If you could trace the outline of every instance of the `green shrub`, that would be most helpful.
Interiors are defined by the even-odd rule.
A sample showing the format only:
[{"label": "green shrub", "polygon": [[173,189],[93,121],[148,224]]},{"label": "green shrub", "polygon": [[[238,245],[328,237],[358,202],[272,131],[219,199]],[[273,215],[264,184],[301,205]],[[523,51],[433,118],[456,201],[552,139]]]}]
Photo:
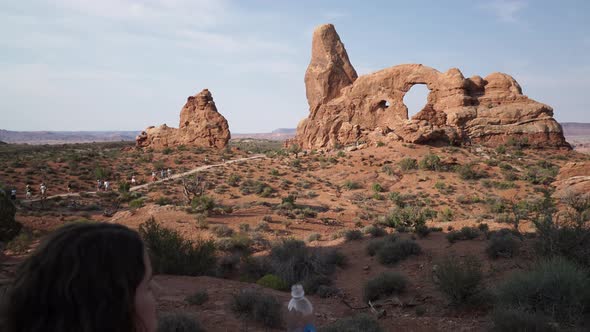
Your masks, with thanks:
[{"label": "green shrub", "polygon": [[233,235],[234,232],[233,229],[232,229],[226,225],[222,224],[223,225],[215,225],[211,227],[211,230],[216,236],[221,237],[228,237],[232,235]]},{"label": "green shrub", "polygon": [[383,192],[384,190],[384,188],[378,183],[374,183],[371,188],[373,192],[378,193]]},{"label": "green shrub", "polygon": [[262,324],[267,327],[279,328],[283,320],[281,312],[282,306],[274,296],[263,294],[256,290],[249,289],[245,289],[234,295],[230,304],[231,310],[241,318],[252,320]]},{"label": "green shrub", "polygon": [[406,277],[399,273],[395,272],[384,272],[376,277],[367,281],[363,288],[363,298],[365,302],[371,301],[388,296],[403,293],[405,290],[407,285],[407,281]]},{"label": "green shrub", "polygon": [[495,149],[498,154],[505,154],[506,152],[506,147],[504,145],[500,145],[495,148],[497,149]]},{"label": "green shrub", "polygon": [[463,165],[456,167],[456,171],[459,175],[461,179],[466,180],[475,180],[486,177],[488,176],[484,172],[480,172],[474,169],[474,165],[475,164],[471,163],[469,164]]},{"label": "green shrub", "polygon": [[23,225],[15,220],[16,211],[16,207],[10,199],[9,195],[4,191],[0,189],[0,241],[9,241],[18,235]]},{"label": "green shrub", "polygon": [[490,240],[486,248],[486,253],[489,257],[494,259],[502,257],[505,258],[509,258],[513,257],[517,254],[520,247],[520,241],[517,237],[510,233],[495,233],[490,236]]},{"label": "green shrub", "polygon": [[462,259],[455,256],[448,256],[441,260],[434,271],[434,275],[438,280],[438,288],[443,292],[453,305],[461,305],[472,299],[481,292],[482,288],[481,284],[483,277],[481,270],[481,264],[475,256],[467,256]]},{"label": "green shrub", "polygon": [[396,228],[402,227],[409,228],[414,228],[421,225],[424,225],[427,220],[432,218],[433,216],[428,209],[423,209],[419,207],[415,206],[406,206],[402,208],[400,207],[395,207],[385,216],[384,223],[385,225]]},{"label": "green shrub", "polygon": [[10,240],[6,245],[6,249],[8,249],[14,253],[19,254],[24,254],[30,247],[33,241],[33,237],[30,232],[26,231],[27,230],[22,229],[18,235]]},{"label": "green shrub", "polygon": [[241,176],[237,174],[231,174],[228,178],[226,182],[229,185],[233,187],[237,187],[239,184],[241,180]]},{"label": "green shrub", "polygon": [[342,186],[348,190],[353,190],[360,189],[361,187],[361,185],[357,182],[350,180],[346,180]]},{"label": "green shrub", "polygon": [[124,181],[120,181],[118,184],[118,191],[121,193],[125,193],[129,192],[131,185],[131,183]]},{"label": "green shrub", "polygon": [[267,274],[261,278],[256,282],[259,285],[264,287],[282,291],[285,291],[289,289],[289,285],[283,280],[279,277],[275,275],[271,274]]},{"label": "green shrub", "polygon": [[549,260],[541,262],[530,271],[516,273],[504,283],[498,287],[496,296],[497,302],[495,306],[499,309],[515,309],[527,313],[546,317],[561,324],[578,324],[589,310],[590,292],[590,282],[586,271],[578,267],[574,264],[560,257],[556,257]]},{"label": "green shrub", "polygon": [[132,209],[136,209],[140,208],[144,206],[144,202],[146,200],[143,198],[136,198],[138,199],[134,199],[129,202],[129,208]]},{"label": "green shrub", "polygon": [[325,326],[319,328],[318,332],[382,332],[383,330],[379,325],[378,321],[370,315],[364,314],[357,314],[355,316],[338,320]]},{"label": "green shrub", "polygon": [[209,196],[205,195],[200,195],[194,197],[191,202],[191,206],[193,211],[198,213],[207,212],[212,210],[215,208],[216,204],[213,198]]},{"label": "green shrub", "polygon": [[393,169],[390,165],[384,165],[383,167],[382,165],[382,170],[385,174],[389,176],[393,176],[395,173]]},{"label": "green shrub", "polygon": [[279,242],[272,247],[269,257],[269,261],[272,272],[290,285],[305,281],[309,278],[320,275],[329,275],[334,272],[336,266],[343,266],[345,263],[345,258],[341,254],[334,250],[327,251],[318,249],[307,248],[302,240],[287,239]]},{"label": "green shrub", "polygon": [[443,169],[443,165],[439,156],[429,153],[422,158],[419,163],[419,168],[425,170],[437,171],[441,171]]},{"label": "green shrub", "polygon": [[321,238],[321,234],[317,233],[313,233],[308,236],[307,241],[310,242],[319,241]]},{"label": "green shrub", "polygon": [[209,298],[208,294],[206,290],[200,290],[191,295],[186,297],[185,300],[188,303],[192,305],[201,305],[206,302]]},{"label": "green shrub", "polygon": [[466,226],[461,228],[461,230],[457,231],[453,231],[447,234],[446,238],[450,243],[454,243],[458,241],[469,240],[475,239],[479,237],[480,233],[478,229],[474,227],[468,227]]},{"label": "green shrub", "polygon": [[216,261],[215,252],[215,245],[213,241],[209,240],[199,240],[195,242],[183,238],[177,231],[163,227],[152,217],[147,221],[139,225],[139,232],[148,247],[153,269],[155,273],[196,276],[206,274],[212,271]]},{"label": "green shrub", "polygon": [[411,170],[418,169],[418,164],[416,160],[417,159],[409,158],[405,158],[401,160],[400,159],[399,166],[402,171],[407,171]]},{"label": "green shrub", "polygon": [[203,332],[205,331],[200,325],[196,319],[192,315],[185,313],[179,313],[167,313],[161,314],[158,318],[158,325],[157,332]]},{"label": "green shrub", "polygon": [[155,202],[156,204],[162,206],[172,204],[171,198],[170,200],[169,198],[162,196],[161,196],[157,198]]},{"label": "green shrub", "polygon": [[378,249],[376,253],[378,259],[381,264],[388,265],[392,265],[412,255],[420,255],[422,252],[422,250],[418,243],[412,240],[406,239],[395,241],[387,241],[382,247]]},{"label": "green shrub", "polygon": [[398,239],[397,235],[393,234],[391,234],[383,238],[371,240],[367,246],[366,249],[368,255],[372,256],[376,255],[378,250],[382,248],[386,243],[391,242],[396,242]]},{"label": "green shrub", "polygon": [[368,234],[372,236],[373,237],[381,237],[387,235],[387,233],[383,228],[373,225],[368,225],[363,228],[362,231],[364,234]]},{"label": "green shrub", "polygon": [[442,210],[438,212],[438,214],[441,220],[445,222],[449,222],[453,220],[454,216],[454,214],[453,210],[448,207],[447,207]]},{"label": "green shrub", "polygon": [[362,232],[359,230],[356,229],[352,230],[347,230],[344,234],[344,236],[347,242],[348,241],[358,240],[362,239]]}]

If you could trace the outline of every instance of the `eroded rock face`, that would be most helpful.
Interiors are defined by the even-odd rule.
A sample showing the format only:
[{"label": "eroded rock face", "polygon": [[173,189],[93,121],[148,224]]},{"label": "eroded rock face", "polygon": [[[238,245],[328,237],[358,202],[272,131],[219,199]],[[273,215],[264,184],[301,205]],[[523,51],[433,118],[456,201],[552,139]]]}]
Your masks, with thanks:
[{"label": "eroded rock face", "polygon": [[[291,142],[307,149],[331,148],[363,141],[370,142],[398,140],[413,143],[429,144],[438,142],[455,143],[479,143],[493,145],[505,143],[510,139],[527,139],[529,144],[536,146],[569,147],[564,138],[561,127],[553,118],[553,111],[551,107],[533,100],[522,94],[521,86],[511,76],[501,73],[493,73],[484,78],[477,76],[465,78],[459,69],[453,68],[443,73],[435,69],[419,64],[405,64],[384,69],[371,74],[358,77],[348,58],[346,51],[333,25],[323,25],[315,29],[313,36],[311,61],[305,76],[306,92],[311,114],[299,123],[296,138]],[[426,106],[412,118],[408,120],[408,111],[403,102],[404,95],[414,84],[425,84],[430,91]]]},{"label": "eroded rock face", "polygon": [[191,146],[224,148],[227,144],[230,138],[230,134],[228,124],[225,118],[218,112],[209,89],[205,89],[194,96],[189,96],[186,103],[182,109],[180,115],[180,123],[178,129],[169,127],[165,124],[158,127],[151,126],[136,137],[136,145],[139,147],[149,147],[157,149],[182,145]]}]

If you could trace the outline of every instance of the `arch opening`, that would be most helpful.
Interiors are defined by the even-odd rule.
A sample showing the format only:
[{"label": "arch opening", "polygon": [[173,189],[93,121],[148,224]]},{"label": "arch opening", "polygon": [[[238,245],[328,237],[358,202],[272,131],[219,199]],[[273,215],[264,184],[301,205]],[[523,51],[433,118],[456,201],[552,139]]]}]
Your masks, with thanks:
[{"label": "arch opening", "polygon": [[414,84],[406,93],[403,98],[404,105],[408,108],[408,119],[410,119],[422,110],[427,105],[428,101],[428,95],[430,91],[425,84]]}]

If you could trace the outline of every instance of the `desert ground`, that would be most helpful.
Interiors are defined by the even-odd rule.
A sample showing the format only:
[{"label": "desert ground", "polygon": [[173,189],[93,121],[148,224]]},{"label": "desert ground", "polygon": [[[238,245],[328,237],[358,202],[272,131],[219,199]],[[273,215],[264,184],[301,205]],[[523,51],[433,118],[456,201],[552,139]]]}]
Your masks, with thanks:
[{"label": "desert ground", "polygon": [[[0,182],[5,189],[17,188],[17,221],[24,225],[19,235],[5,246],[0,274],[1,283],[9,282],[17,264],[33,250],[43,236],[67,223],[92,221],[119,223],[138,230],[150,220],[198,246],[209,240],[214,246],[215,264],[205,270],[158,274],[158,307],[161,312],[182,311],[194,315],[206,331],[281,331],[283,323],[264,322],[232,310],[236,294],[246,289],[273,296],[284,312],[291,295],[275,273],[259,271],[253,262],[274,255],[273,248],[290,239],[303,240],[306,250],[321,253],[337,250],[339,257],[333,269],[323,274],[322,291],[310,291],[308,297],[315,307],[316,326],[325,326],[358,314],[368,314],[384,331],[484,331],[494,328],[493,305],[486,296],[513,273],[531,269],[540,258],[535,246],[540,239],[534,221],[541,215],[543,202],[553,201],[558,211],[567,211],[567,203],[553,196],[564,165],[589,165],[590,156],[566,149],[537,150],[517,142],[496,148],[480,146],[436,147],[395,142],[384,144],[342,147],[329,152],[286,150],[278,140],[237,139],[221,150],[180,146],[163,150],[137,149],[130,143],[92,143],[46,146],[0,145]],[[439,271],[449,261],[475,262],[481,278],[473,293],[454,298],[442,289]],[[375,310],[370,308],[366,299],[366,282],[385,272],[395,272],[405,277],[405,288],[373,298]],[[387,262],[386,254],[369,255],[368,247],[383,238],[411,243],[419,248]],[[497,255],[490,249],[495,233],[515,234],[517,244],[510,252]],[[187,176],[152,183],[151,174],[169,168],[177,175],[207,165],[214,166]],[[49,196],[66,194],[69,183],[72,195],[40,200],[38,189],[41,182],[47,183]],[[111,181],[111,190],[96,192],[96,179]],[[200,192],[185,195],[183,182],[194,184]],[[189,301],[187,296],[206,293],[205,301]],[[280,280],[279,284],[260,282],[268,274]],[[134,188],[128,184],[132,175],[145,187]],[[33,187],[33,199],[26,200],[25,185]],[[588,325],[557,325],[565,330]],[[261,154],[260,158],[229,162]]]}]

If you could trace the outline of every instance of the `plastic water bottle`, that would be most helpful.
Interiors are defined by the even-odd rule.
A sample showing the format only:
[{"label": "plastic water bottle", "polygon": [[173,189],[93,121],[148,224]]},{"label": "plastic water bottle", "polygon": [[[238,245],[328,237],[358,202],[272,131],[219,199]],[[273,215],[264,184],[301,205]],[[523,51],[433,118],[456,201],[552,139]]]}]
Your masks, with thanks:
[{"label": "plastic water bottle", "polygon": [[288,332],[317,332],[313,324],[313,307],[311,303],[304,295],[305,295],[303,287],[299,284],[292,285],[291,292],[292,297],[288,305],[288,311],[287,320]]}]

